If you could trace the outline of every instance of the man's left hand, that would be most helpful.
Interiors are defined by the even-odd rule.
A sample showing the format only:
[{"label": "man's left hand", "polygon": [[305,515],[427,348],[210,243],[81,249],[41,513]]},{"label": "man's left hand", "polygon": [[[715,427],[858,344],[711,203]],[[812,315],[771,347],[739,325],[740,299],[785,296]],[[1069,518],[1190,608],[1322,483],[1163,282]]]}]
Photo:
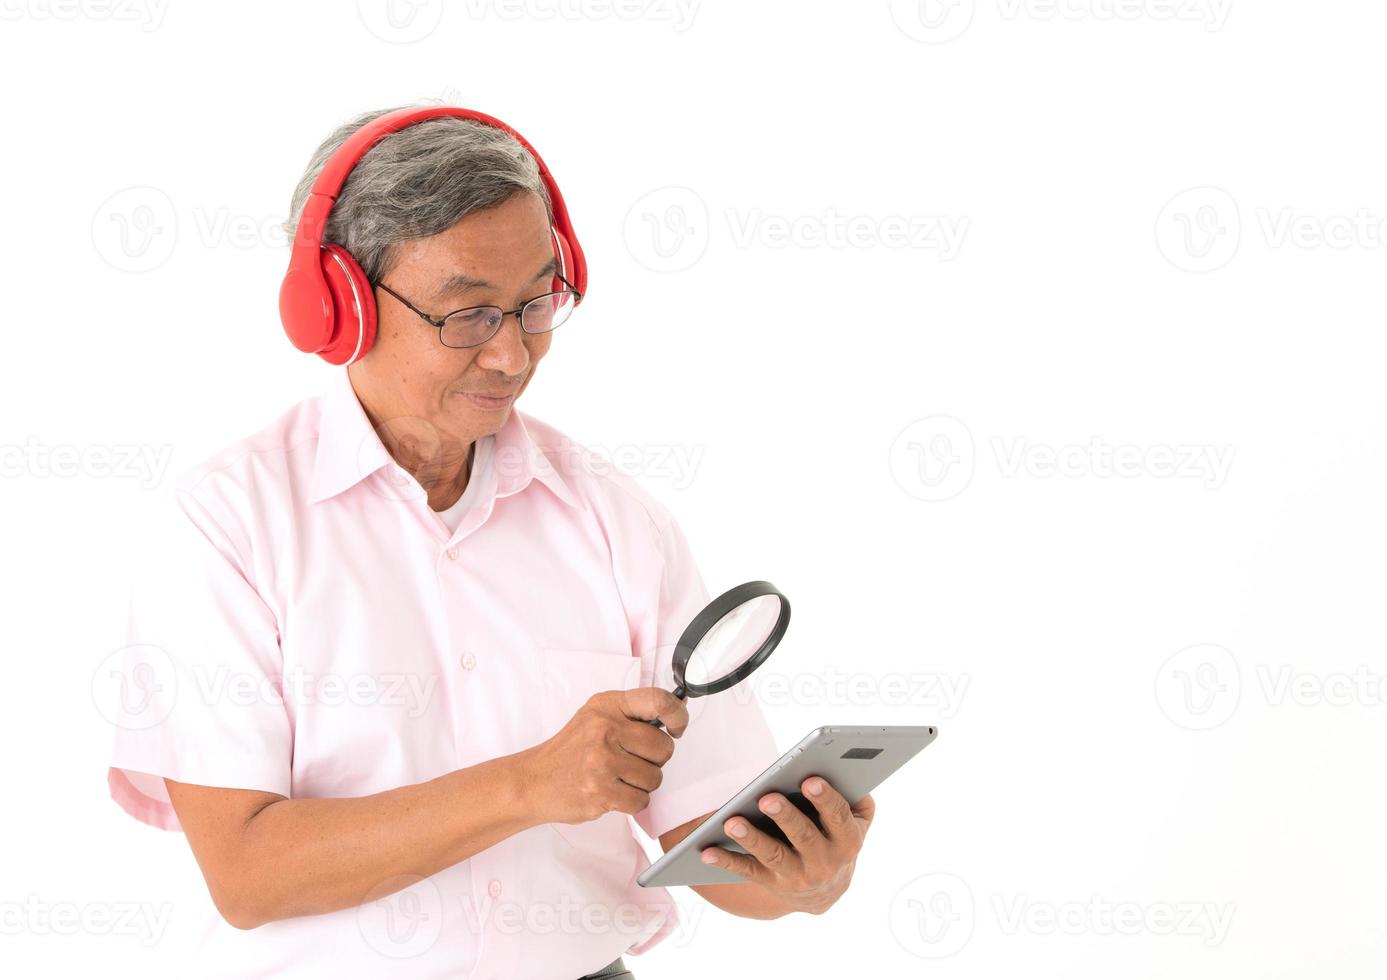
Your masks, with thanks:
[{"label": "man's left hand", "polygon": [[759,800],[759,809],[774,821],[790,842],[790,846],[763,832],[740,816],[725,821],[724,832],[748,853],[740,855],[715,846],[703,849],[703,862],[728,869],[776,894],[790,909],[818,914],[832,906],[847,888],[851,880],[857,856],[874,815],[874,801],[868,795],[853,806],[821,777],[806,779],[800,789],[817,810],[822,830],[782,794],[770,793]]}]

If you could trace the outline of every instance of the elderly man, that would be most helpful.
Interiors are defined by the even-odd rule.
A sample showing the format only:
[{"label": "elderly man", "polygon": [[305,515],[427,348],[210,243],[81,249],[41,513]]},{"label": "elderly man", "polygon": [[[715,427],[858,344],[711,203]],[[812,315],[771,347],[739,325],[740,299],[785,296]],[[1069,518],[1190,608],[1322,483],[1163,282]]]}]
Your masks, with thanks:
[{"label": "elderly man", "polygon": [[[631,481],[600,466],[556,429],[514,408],[585,286],[586,266],[553,178],[524,138],[487,115],[437,107],[368,114],[337,130],[317,151],[292,201],[295,249],[280,305],[291,340],[339,366],[327,390],[180,477],[155,520],[131,601],[127,700],[108,779],[114,799],[139,820],[185,834],[214,903],[196,946],[198,976],[629,977],[619,956],[648,948],[677,925],[669,894],[634,883],[648,862],[629,817],[667,850],[777,757],[755,700],[729,692],[698,701],[692,713],[669,692],[668,651],[708,598],[684,537],[668,511]],[[703,858],[750,881],[694,888],[704,899],[734,914],[761,919],[827,909],[846,889],[873,810],[870,798],[851,804],[820,779],[801,787],[819,811],[822,830],[778,793],[759,801],[789,844],[734,817],[724,829],[746,852],[709,848]]]}]

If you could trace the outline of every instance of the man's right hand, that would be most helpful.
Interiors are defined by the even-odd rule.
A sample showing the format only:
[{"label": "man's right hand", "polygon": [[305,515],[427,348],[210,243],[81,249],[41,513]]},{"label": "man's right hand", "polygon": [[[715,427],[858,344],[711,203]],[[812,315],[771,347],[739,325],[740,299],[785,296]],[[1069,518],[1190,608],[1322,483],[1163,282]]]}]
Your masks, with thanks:
[{"label": "man's right hand", "polygon": [[[645,808],[662,779],[661,768],[674,753],[674,738],[681,736],[689,720],[686,704],[669,692],[658,688],[631,689],[594,694],[553,737],[523,753],[535,815],[543,822],[574,824],[595,820],[612,810],[634,815]],[[664,724],[667,732],[648,723],[657,718]]]}]

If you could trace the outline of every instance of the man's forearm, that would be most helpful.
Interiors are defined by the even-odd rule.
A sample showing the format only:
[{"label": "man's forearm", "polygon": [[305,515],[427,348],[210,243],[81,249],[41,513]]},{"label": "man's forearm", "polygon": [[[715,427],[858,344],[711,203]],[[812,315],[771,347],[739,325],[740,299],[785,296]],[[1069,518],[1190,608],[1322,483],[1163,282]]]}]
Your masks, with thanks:
[{"label": "man's forearm", "polygon": [[[645,809],[688,719],[686,705],[667,691],[645,688],[594,693],[558,732],[532,748],[420,783],[363,797],[327,799],[288,798],[273,792],[199,785],[166,779],[169,797],[221,915],[235,927],[248,928],[291,917],[321,914],[361,905],[452,866],[524,830],[547,823],[582,823],[612,812],[633,814]],[[659,718],[664,731],[647,723]]]},{"label": "man's forearm", "polygon": [[780,897],[757,884],[748,882],[739,884],[703,885],[691,886],[694,891],[707,901],[726,912],[742,917],[765,920],[778,918],[795,910]]},{"label": "man's forearm", "polygon": [[485,762],[421,783],[358,798],[328,799],[277,799],[255,812],[242,828],[235,852],[234,886],[224,914],[236,927],[247,928],[286,918],[332,912],[401,890],[420,878],[434,874],[540,822],[527,801],[524,753]]}]

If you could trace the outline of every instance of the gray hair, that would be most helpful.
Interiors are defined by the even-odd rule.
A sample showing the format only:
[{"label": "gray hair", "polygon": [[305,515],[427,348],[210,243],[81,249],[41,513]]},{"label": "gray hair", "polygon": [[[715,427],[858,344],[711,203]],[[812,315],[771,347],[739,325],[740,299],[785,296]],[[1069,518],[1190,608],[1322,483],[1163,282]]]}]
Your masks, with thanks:
[{"label": "gray hair", "polygon": [[[439,117],[409,126],[382,139],[363,156],[349,175],[333,206],[324,234],[324,242],[340,244],[352,254],[372,282],[380,279],[394,265],[394,246],[405,241],[439,234],[469,214],[505,203],[516,193],[532,192],[540,196],[552,221],[552,205],[533,156],[512,135],[485,123],[452,117]],[[360,127],[392,109],[368,112],[338,127],[314,153],[292,196],[289,220],[283,226],[292,242],[305,203],[316,179],[329,157]]]}]

